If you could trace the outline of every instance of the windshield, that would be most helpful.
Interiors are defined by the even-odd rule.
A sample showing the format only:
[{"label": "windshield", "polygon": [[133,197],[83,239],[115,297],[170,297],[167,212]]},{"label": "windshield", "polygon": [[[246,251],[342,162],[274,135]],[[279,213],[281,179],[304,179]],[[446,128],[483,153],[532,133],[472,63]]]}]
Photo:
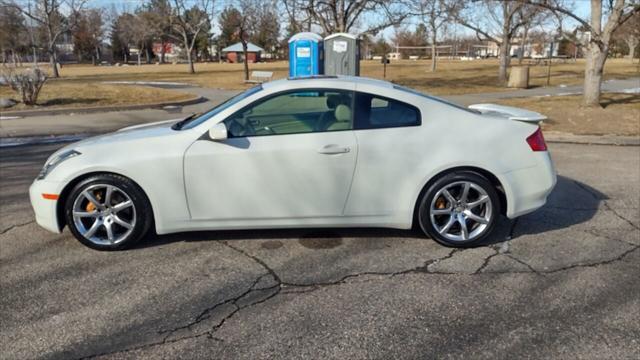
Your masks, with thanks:
[{"label": "windshield", "polygon": [[195,115],[184,120],[178,123],[179,126],[174,126],[174,129],[190,129],[195,127],[201,124],[216,115],[244,99],[262,90],[262,86],[258,85],[247,90],[235,96],[216,106],[205,113]]}]

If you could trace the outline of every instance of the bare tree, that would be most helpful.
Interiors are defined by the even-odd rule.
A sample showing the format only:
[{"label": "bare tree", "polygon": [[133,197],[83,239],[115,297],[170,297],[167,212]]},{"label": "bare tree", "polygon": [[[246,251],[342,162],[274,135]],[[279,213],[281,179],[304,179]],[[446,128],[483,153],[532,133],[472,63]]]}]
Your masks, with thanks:
[{"label": "bare tree", "polygon": [[175,34],[169,35],[183,44],[186,54],[190,73],[194,75],[195,71],[192,52],[199,34],[205,29],[210,27],[209,14],[212,14],[213,0],[199,0],[192,8],[187,8],[187,4],[194,3],[187,0],[173,0],[173,6],[170,19],[171,26]]},{"label": "bare tree", "polygon": [[248,53],[248,44],[251,36],[255,29],[256,24],[261,1],[259,0],[239,0],[237,3],[238,11],[234,17],[230,20],[232,25],[235,29],[236,36],[240,41],[243,47],[244,79],[249,80]]},{"label": "bare tree", "polygon": [[2,55],[2,62],[6,63],[10,55],[15,67],[18,58],[17,54],[26,47],[28,38],[24,36],[26,34],[27,28],[25,20],[20,11],[12,7],[0,4],[0,51]]},{"label": "bare tree", "polygon": [[138,48],[137,65],[140,67],[143,50],[146,51],[146,59],[148,64],[150,61],[150,51],[149,46],[154,36],[157,35],[156,18],[153,13],[149,12],[143,7],[137,9],[135,17],[135,23],[133,27],[134,31],[133,36],[133,40]]},{"label": "bare tree", "polygon": [[435,73],[437,66],[437,41],[441,28],[446,25],[448,19],[449,19],[447,6],[446,5],[445,0],[415,0],[413,5],[422,22],[426,23],[428,28],[431,48],[431,54],[432,58],[431,65],[431,71]]},{"label": "bare tree", "polygon": [[252,37],[255,43],[266,50],[269,54],[277,54],[280,46],[279,40],[280,28],[280,20],[278,15],[271,2],[263,1],[258,8],[256,12],[256,20],[254,35]]},{"label": "bare tree", "polygon": [[451,16],[459,23],[475,32],[479,40],[494,42],[499,46],[499,69],[498,80],[504,85],[507,80],[507,72],[510,62],[510,55],[512,40],[522,26],[528,23],[541,8],[526,4],[524,0],[482,0],[475,2],[461,2],[453,1],[448,8]]},{"label": "bare tree", "polygon": [[568,17],[577,22],[587,34],[583,44],[586,50],[586,58],[583,103],[586,106],[593,106],[600,107],[601,85],[604,66],[610,49],[610,45],[614,32],[628,20],[640,11],[640,0],[607,0],[608,5],[606,20],[603,25],[603,0],[591,0],[591,6],[590,19],[585,19],[579,16],[571,7],[569,2],[558,0],[524,0],[526,3],[550,10],[557,14]]},{"label": "bare tree", "polygon": [[169,35],[171,32],[171,25],[170,21],[171,17],[171,5],[168,0],[150,0],[143,5],[142,4],[146,19],[152,24],[154,31],[154,37],[160,41],[160,63],[164,64],[166,55],[166,45],[169,39]]},{"label": "bare tree", "polygon": [[[56,43],[61,35],[74,29],[76,25],[75,19],[79,18],[75,16],[84,6],[87,0],[34,0],[34,7],[28,6],[22,6],[15,0],[0,0],[0,4],[11,6],[19,10],[26,16],[42,26],[46,30],[47,44],[47,53],[48,51],[53,77],[55,78],[59,77],[59,72],[57,66],[57,54]],[[69,17],[64,15],[63,11],[68,12]]]},{"label": "bare tree", "polygon": [[111,37],[112,35],[112,47],[116,50],[121,51],[123,58],[123,63],[127,64],[129,59],[128,56],[130,53],[130,45],[136,43],[136,27],[137,19],[133,14],[127,13],[123,13],[118,16],[114,22]]},{"label": "bare tree", "polygon": [[84,10],[75,14],[80,18],[75,21],[77,21],[77,25],[72,34],[75,52],[76,51],[79,61],[82,61],[84,55],[89,55],[91,58],[94,65],[100,60],[100,46],[102,42],[104,34],[102,12],[96,9],[90,9],[88,10]]},{"label": "bare tree", "polygon": [[[410,15],[402,1],[380,0],[284,0],[287,5],[287,9],[297,9],[305,12],[309,21],[314,23],[320,26],[327,35],[336,32],[349,32],[353,29],[358,28],[360,32],[367,33],[374,35],[387,27],[400,24],[404,19]],[[380,19],[373,23],[364,25],[358,22],[364,18],[373,18]]]},{"label": "bare tree", "polygon": [[640,43],[640,12],[634,15],[627,21],[616,30],[614,34],[615,37],[625,42],[627,46],[629,51],[628,56],[632,63],[638,46]]}]

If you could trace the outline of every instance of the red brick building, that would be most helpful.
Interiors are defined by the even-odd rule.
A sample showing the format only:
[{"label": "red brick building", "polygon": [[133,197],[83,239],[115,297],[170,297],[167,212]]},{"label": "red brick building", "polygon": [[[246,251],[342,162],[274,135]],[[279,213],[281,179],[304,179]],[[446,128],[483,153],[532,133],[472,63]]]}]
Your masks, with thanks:
[{"label": "red brick building", "polygon": [[[221,52],[225,57],[227,62],[232,63],[239,63],[244,61],[244,54],[243,50],[242,43],[239,42],[235,44],[225,48]],[[265,51],[258,46],[252,43],[247,43],[247,54],[248,62],[252,63],[259,62],[261,57],[261,53]]]}]

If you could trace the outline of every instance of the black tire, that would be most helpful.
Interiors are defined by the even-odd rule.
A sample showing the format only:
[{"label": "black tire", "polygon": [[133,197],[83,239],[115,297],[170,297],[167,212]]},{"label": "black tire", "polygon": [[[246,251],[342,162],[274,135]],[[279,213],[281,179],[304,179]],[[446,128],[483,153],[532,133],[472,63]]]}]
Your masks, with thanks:
[{"label": "black tire", "polygon": [[[446,173],[431,183],[418,202],[417,220],[422,232],[441,244],[451,247],[472,247],[480,245],[486,237],[490,235],[494,228],[500,213],[500,200],[496,189],[489,180],[477,173],[468,171]],[[484,214],[479,214],[488,223],[484,224],[469,219],[465,220],[465,229],[471,223],[475,228],[470,228],[468,232],[469,239],[465,240],[458,239],[454,240],[440,233],[433,224],[431,210],[434,198],[441,190],[451,186],[455,189],[458,183],[462,190],[465,182],[474,184],[484,191],[489,198],[481,205],[475,205],[480,208],[471,211],[482,211],[484,206]],[[441,229],[445,227],[451,216],[455,218],[455,215],[434,215],[434,222],[443,219]],[[460,206],[449,205],[450,202],[445,200],[446,204],[442,211],[447,211],[450,207],[456,209],[453,211],[470,211],[464,205]],[[458,236],[462,237],[462,227],[457,220],[450,229],[456,231],[455,224],[460,228]],[[485,196],[474,188],[468,193],[476,192],[479,198]],[[463,194],[451,194],[456,201]],[[471,238],[474,229],[478,231],[477,235]],[[443,196],[441,192],[437,201],[442,201]],[[482,229],[478,228],[482,225],[487,225]],[[485,203],[490,203],[491,208]],[[446,235],[455,236],[447,233]]]},{"label": "black tire", "polygon": [[[131,247],[147,234],[153,223],[152,209],[149,201],[142,189],[128,178],[113,174],[99,174],[87,178],[76,184],[67,197],[64,206],[64,213],[66,222],[72,234],[83,244],[93,249],[105,251],[122,250]],[[94,206],[89,204],[89,200],[81,194],[86,190],[91,191],[97,201],[100,202],[99,195],[104,194],[99,191],[103,187],[112,189],[113,197],[119,196],[124,202],[130,199],[132,204],[123,210],[117,210],[128,213],[119,216],[123,218],[128,215],[131,223],[128,223],[131,228],[126,228],[110,219],[109,228],[113,231],[112,236],[120,230],[120,235],[123,239],[118,239],[117,243],[106,243],[93,241],[84,236],[81,228],[86,224],[89,229],[92,222],[100,219],[102,225],[97,225],[96,238],[100,233],[107,237],[104,223],[108,221],[106,215],[102,223],[103,216],[92,215],[82,219],[74,218],[74,207],[85,202],[81,211],[85,211],[85,205],[87,213],[95,214],[107,210],[106,201],[102,203],[105,209],[98,209]],[[119,213],[109,211],[109,215],[117,217]],[[82,221],[78,226],[75,221]],[[94,208],[89,209],[90,205]]]}]

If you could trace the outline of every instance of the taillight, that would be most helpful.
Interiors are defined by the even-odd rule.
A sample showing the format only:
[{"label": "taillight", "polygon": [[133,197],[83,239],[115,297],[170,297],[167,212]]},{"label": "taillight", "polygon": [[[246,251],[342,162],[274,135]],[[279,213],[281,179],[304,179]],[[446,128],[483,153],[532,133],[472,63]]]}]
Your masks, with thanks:
[{"label": "taillight", "polygon": [[527,142],[533,151],[547,151],[547,147],[540,127],[538,127],[538,129],[532,134],[528,137],[526,139]]}]

